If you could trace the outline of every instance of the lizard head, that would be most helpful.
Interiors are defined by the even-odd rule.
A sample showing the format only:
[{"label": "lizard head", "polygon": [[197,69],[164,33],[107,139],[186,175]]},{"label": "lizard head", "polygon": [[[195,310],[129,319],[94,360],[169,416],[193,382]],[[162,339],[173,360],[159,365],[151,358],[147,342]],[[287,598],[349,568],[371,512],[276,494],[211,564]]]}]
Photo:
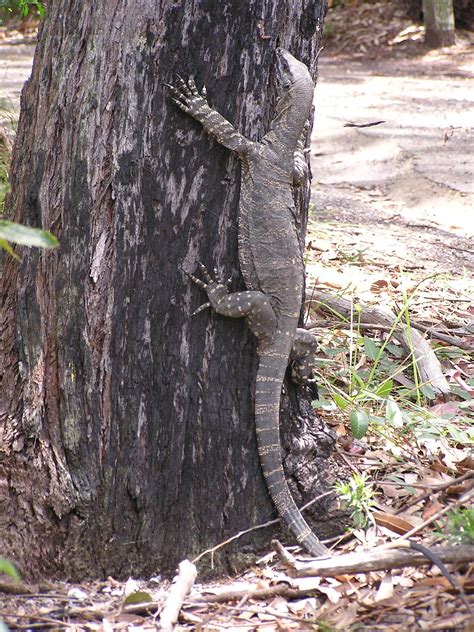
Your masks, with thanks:
[{"label": "lizard head", "polygon": [[272,129],[280,128],[280,132],[296,143],[302,132],[305,123],[309,116],[313,99],[314,85],[307,66],[295,58],[287,51],[281,48],[276,49],[277,62],[276,67],[278,83],[278,100],[276,106],[276,115],[272,124]]},{"label": "lizard head", "polygon": [[296,59],[287,50],[280,48],[276,48],[277,63],[276,67],[280,91],[284,93],[288,91],[297,84],[302,83],[310,83],[312,86],[312,81],[307,66]]}]

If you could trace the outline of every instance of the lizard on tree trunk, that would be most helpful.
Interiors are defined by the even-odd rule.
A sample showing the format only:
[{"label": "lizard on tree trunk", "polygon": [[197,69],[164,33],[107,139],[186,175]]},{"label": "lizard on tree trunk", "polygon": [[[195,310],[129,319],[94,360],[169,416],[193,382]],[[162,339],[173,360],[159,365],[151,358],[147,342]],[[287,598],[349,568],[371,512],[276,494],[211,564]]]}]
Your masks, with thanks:
[{"label": "lizard on tree trunk", "polygon": [[295,221],[295,206],[292,193],[294,184],[305,176],[306,165],[302,153],[313,97],[314,85],[307,67],[283,49],[277,49],[277,66],[280,94],[271,128],[259,143],[248,140],[206,102],[206,88],[199,93],[192,77],[186,82],[179,77],[177,87],[167,85],[177,105],[202,124],[205,130],[220,143],[237,154],[241,163],[241,191],[239,209],[239,261],[247,291],[230,293],[227,286],[211,276],[200,263],[205,282],[191,275],[194,282],[207,292],[209,300],[202,308],[210,305],[220,314],[232,317],[246,317],[249,327],[257,339],[258,366],[255,395],[255,414],[258,451],[268,490],[281,518],[302,546],[313,556],[328,556],[328,550],[317,538],[304,520],[289,491],[282,466],[279,426],[279,414],[281,390],[288,363],[292,361],[292,378],[299,383],[305,383],[311,375],[311,366],[316,343],[312,335],[297,326],[304,292],[304,264]]}]

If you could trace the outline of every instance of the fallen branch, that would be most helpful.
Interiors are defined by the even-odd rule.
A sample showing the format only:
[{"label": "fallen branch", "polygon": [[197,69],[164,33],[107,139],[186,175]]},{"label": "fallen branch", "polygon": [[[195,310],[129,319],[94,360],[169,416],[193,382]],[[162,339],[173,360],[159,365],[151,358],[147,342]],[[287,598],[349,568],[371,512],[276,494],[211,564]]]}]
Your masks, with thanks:
[{"label": "fallen branch", "polygon": [[297,599],[306,597],[313,592],[317,592],[317,589],[311,590],[294,588],[285,583],[281,583],[267,588],[252,590],[244,590],[228,591],[217,594],[201,595],[192,599],[187,603],[222,603],[232,601],[240,601],[241,599],[252,600],[262,600],[272,598],[278,596],[284,597],[288,599]]},{"label": "fallen branch", "polygon": [[[441,365],[426,339],[415,329],[401,322],[394,325],[395,315],[389,310],[379,307],[360,306],[364,321],[393,328],[393,335],[400,343],[407,353],[413,355],[413,360],[419,372],[422,383],[429,383],[437,397],[441,396],[445,400],[449,399],[452,395],[449,384],[442,372]],[[349,319],[353,310],[353,306],[350,300],[318,291],[314,291],[313,300],[323,312]]]},{"label": "fallen branch", "polygon": [[178,620],[180,610],[186,597],[189,593],[196,579],[197,573],[196,567],[186,559],[179,563],[178,574],[174,579],[164,606],[159,618],[160,628],[166,632],[171,632]]},{"label": "fallen branch", "polygon": [[[296,577],[311,577],[315,576],[332,577],[347,574],[354,574],[366,572],[388,570],[410,566],[432,565],[431,561],[422,553],[409,548],[400,548],[396,549],[380,548],[381,549],[367,550],[343,555],[327,559],[307,562],[297,562],[290,572]],[[445,547],[439,546],[430,548],[435,556],[445,563],[472,563],[474,559],[474,546],[462,545]]]},{"label": "fallen branch", "polygon": [[[428,333],[431,337],[446,343],[446,344],[466,350],[470,350],[471,346],[468,342],[456,335],[451,334],[435,329],[433,325],[425,325],[414,319],[411,322],[411,326],[416,329],[425,333]],[[329,320],[325,319],[314,320],[309,324],[309,328],[316,328],[321,327],[323,328],[340,327],[341,323],[340,319]],[[357,328],[364,330],[391,331],[392,326],[370,322],[357,322]]]},{"label": "fallen branch", "polygon": [[29,595],[35,595],[39,593],[46,593],[55,590],[55,586],[53,583],[27,584],[26,582],[7,579],[0,581],[0,592],[11,594],[20,595],[24,594]]}]

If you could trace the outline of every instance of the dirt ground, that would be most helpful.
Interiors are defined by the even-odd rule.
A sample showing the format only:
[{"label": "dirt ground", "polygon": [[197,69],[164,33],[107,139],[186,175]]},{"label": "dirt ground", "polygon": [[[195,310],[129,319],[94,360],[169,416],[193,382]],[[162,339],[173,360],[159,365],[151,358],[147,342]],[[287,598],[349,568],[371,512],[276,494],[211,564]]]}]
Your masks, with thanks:
[{"label": "dirt ground", "polygon": [[[465,51],[428,54],[407,60],[382,59],[378,61],[353,61],[322,57],[316,96],[316,115],[312,147],[312,168],[315,180],[313,217],[316,221],[336,222],[339,228],[350,233],[352,227],[359,228],[359,248],[369,248],[372,257],[387,255],[401,263],[423,265],[431,272],[462,273],[464,268],[472,272],[474,265],[474,217],[472,210],[474,199],[474,176],[472,156],[474,145],[473,109],[474,83],[474,46],[468,55]],[[364,128],[344,127],[348,123],[361,125],[382,120],[379,125]]]}]

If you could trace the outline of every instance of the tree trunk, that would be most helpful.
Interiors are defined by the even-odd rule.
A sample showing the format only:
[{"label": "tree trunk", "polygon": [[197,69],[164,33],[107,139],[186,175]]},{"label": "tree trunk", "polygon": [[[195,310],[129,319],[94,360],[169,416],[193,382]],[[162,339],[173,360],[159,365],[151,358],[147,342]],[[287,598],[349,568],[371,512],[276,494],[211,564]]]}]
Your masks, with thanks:
[{"label": "tree trunk", "polygon": [[[254,341],[244,322],[206,312],[189,316],[206,298],[185,276],[200,261],[233,279],[233,291],[243,287],[238,268],[236,217],[239,193],[239,162],[171,102],[163,83],[173,81],[174,73],[195,74],[198,85],[207,84],[210,103],[251,139],[259,139],[267,129],[275,103],[274,52],[277,45],[287,48],[316,74],[316,55],[322,30],[325,0],[262,0],[207,2],[160,0],[50,0],[42,27],[31,78],[25,86],[11,174],[12,189],[6,213],[17,221],[51,230],[61,240],[58,251],[23,250],[20,264],[8,258],[2,280],[4,346],[0,456],[2,555],[12,558],[26,575],[59,574],[74,577],[158,572],[274,515],[258,462],[253,421],[253,395],[256,361]],[[305,446],[288,454],[290,485],[298,503],[326,490],[330,478],[332,435],[311,413],[307,397],[288,383],[282,405],[283,447]],[[330,508],[320,504],[312,524],[322,536],[335,528]],[[266,529],[243,541],[252,550],[269,542],[272,534]],[[225,549],[217,563],[230,561],[242,542]],[[308,190],[300,195],[301,226],[305,227]]]},{"label": "tree trunk", "polygon": [[424,22],[426,31],[425,36],[425,42],[431,48],[436,48],[455,44],[455,31],[453,5],[453,0],[423,0],[423,8]]}]

